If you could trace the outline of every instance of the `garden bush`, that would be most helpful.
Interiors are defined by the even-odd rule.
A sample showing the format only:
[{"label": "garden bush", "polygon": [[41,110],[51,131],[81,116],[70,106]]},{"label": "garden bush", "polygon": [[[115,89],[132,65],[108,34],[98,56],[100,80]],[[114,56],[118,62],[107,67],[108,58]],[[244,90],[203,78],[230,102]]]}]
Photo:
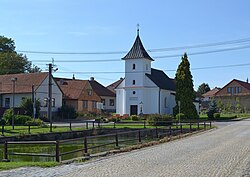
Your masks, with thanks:
[{"label": "garden bush", "polygon": [[40,119],[34,119],[26,121],[26,123],[24,124],[28,125],[41,126],[43,126],[44,122]]},{"label": "garden bush", "polygon": [[139,121],[140,119],[140,117],[136,115],[129,116],[131,117],[131,120],[135,121]]},{"label": "garden bush", "polygon": [[[182,120],[186,118],[185,115],[183,113],[178,113],[175,117],[176,118],[176,120],[179,120],[179,118],[180,118],[180,120]],[[180,116],[180,117],[179,117]]]},{"label": "garden bush", "polygon": [[168,115],[152,114],[153,115],[149,115],[147,118],[147,120],[148,124],[157,126],[166,125],[171,125],[172,121],[173,121],[173,117],[172,115]]},{"label": "garden bush", "polygon": [[[29,116],[25,115],[15,115],[14,118],[14,125],[23,125],[27,122],[25,121],[29,121],[33,119]],[[12,121],[13,109],[7,109],[4,114],[3,117],[3,123],[4,121],[6,125],[11,125],[12,123]]]},{"label": "garden bush", "polygon": [[213,117],[216,119],[219,119],[220,117],[220,113],[214,113]]}]

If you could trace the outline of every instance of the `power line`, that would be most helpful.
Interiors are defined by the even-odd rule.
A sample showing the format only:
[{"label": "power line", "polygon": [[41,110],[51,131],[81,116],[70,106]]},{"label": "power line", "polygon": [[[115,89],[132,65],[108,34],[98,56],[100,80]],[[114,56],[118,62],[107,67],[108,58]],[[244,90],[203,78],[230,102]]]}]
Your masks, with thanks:
[{"label": "power line", "polygon": [[[201,55],[215,53],[230,51],[239,50],[243,49],[250,48],[250,45],[246,45],[244,46],[229,48],[228,48],[213,50],[197,52],[194,52],[188,53],[188,56]],[[104,62],[117,62],[122,60],[120,59],[95,59],[93,60],[56,60],[56,62],[65,63],[72,63],[79,62],[83,63],[87,62],[87,63]],[[157,59],[166,58],[171,58],[180,57],[184,54],[176,54],[172,55],[158,56],[152,57]],[[49,60],[34,60],[31,62],[49,62]]]},{"label": "power line", "polygon": [[[191,68],[191,70],[198,70],[213,69],[224,68],[237,67],[250,66],[250,63],[245,63],[241,64],[225,65],[212,66],[204,67]],[[125,71],[97,71],[87,72],[89,71],[83,72],[79,71],[71,72],[66,72],[60,71],[57,73],[66,73],[83,74],[124,74],[125,72]],[[146,71],[133,71],[131,72],[126,72],[127,73],[141,73]],[[176,69],[171,69],[169,70],[162,70],[165,71],[176,71]]]},{"label": "power line", "polygon": [[[232,40],[219,42],[202,44],[192,45],[183,46],[166,48],[150,49],[146,51],[150,52],[161,52],[178,50],[196,48],[213,47],[217,46],[234,44],[238,44],[243,43],[250,42],[250,38],[241,38],[243,39]],[[103,54],[101,55],[110,54],[122,54],[128,52],[126,51],[115,51],[97,52],[65,52],[41,51],[37,51],[21,50],[17,50],[17,52],[35,54],[45,54],[52,55],[50,54],[57,55],[96,55]]]}]

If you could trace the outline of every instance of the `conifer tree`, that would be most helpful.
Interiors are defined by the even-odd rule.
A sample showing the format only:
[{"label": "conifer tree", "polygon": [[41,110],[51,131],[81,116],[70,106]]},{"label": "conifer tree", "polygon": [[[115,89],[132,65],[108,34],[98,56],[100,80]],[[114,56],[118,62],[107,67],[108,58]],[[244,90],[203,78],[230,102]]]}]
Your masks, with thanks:
[{"label": "conifer tree", "polygon": [[190,118],[188,119],[194,118],[198,118],[198,115],[194,104],[193,104],[195,97],[193,86],[193,81],[192,76],[190,70],[190,64],[186,53],[184,53],[183,57],[182,55],[182,60],[178,67],[175,78],[176,82],[176,98],[175,96],[176,101],[176,105],[174,109],[174,113],[175,115],[178,114],[179,107],[178,106],[178,101],[180,101],[180,112],[184,114],[186,118]]}]

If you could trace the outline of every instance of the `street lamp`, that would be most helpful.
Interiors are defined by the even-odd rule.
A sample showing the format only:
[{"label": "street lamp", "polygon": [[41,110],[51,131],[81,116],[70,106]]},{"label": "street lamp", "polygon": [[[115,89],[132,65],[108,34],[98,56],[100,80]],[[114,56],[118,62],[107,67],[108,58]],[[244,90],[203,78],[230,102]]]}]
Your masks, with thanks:
[{"label": "street lamp", "polygon": [[179,115],[178,119],[179,117],[179,126],[180,124],[180,109],[181,103],[182,102],[178,101],[179,114]]},{"label": "street lamp", "polygon": [[139,103],[140,107],[140,116],[144,115],[143,114],[143,102],[142,101]]},{"label": "street lamp", "polygon": [[17,79],[16,77],[12,78],[11,79],[12,83],[13,82],[12,86],[13,86],[12,90],[13,94],[12,92],[12,99],[13,101],[12,104],[13,102],[12,106],[13,110],[12,119],[12,128],[14,131],[14,119],[15,109],[14,111],[15,103],[15,86]]}]

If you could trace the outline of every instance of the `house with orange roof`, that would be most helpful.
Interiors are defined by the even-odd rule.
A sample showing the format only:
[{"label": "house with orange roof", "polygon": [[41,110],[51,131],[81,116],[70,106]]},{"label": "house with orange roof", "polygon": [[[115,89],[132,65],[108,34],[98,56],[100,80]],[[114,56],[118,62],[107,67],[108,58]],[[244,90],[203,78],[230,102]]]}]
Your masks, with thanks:
[{"label": "house with orange roof", "polygon": [[245,112],[250,111],[250,83],[248,83],[248,79],[246,82],[235,79],[234,79],[227,84],[220,90],[215,94],[215,98],[217,102],[220,101],[224,106],[229,105],[233,108],[236,109],[237,105],[241,107],[241,109],[245,111]]},{"label": "house with orange roof", "polygon": [[[49,73],[47,72],[39,72],[37,73],[26,73],[16,74],[0,75],[0,107],[6,109],[14,107],[15,108],[19,107],[21,103],[24,98],[32,98],[32,87],[34,84],[34,95],[36,99],[40,101],[41,105],[41,111],[40,109],[41,116],[47,115],[48,108],[47,105],[46,101],[48,97],[48,89]],[[60,88],[58,86],[52,76],[52,114],[56,112],[62,105],[62,92]]]},{"label": "house with orange roof", "polygon": [[202,101],[206,101],[204,102],[208,101],[212,101],[210,100],[213,99],[215,95],[220,89],[221,88],[216,87],[215,88],[203,94],[202,95]]},{"label": "house with orange roof", "polygon": [[115,111],[115,94],[102,85],[96,81],[95,81],[93,77],[90,78],[90,80],[83,80],[75,79],[75,77],[74,77],[70,79],[68,78],[55,78],[57,83],[61,89],[63,93],[63,104],[73,106],[75,110],[79,113],[101,113],[101,111]]}]

